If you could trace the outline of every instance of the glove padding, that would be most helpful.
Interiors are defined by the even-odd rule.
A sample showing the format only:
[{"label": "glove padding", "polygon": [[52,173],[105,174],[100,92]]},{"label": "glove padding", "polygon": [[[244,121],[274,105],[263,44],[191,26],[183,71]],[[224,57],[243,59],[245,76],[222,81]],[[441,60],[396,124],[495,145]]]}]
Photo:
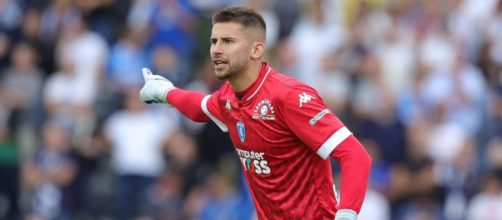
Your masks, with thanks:
[{"label": "glove padding", "polygon": [[337,211],[335,216],[335,220],[357,220],[357,213],[355,211],[348,209],[341,209]]},{"label": "glove padding", "polygon": [[155,103],[162,103],[166,104],[170,107],[173,107],[166,101],[166,96],[169,92],[175,88],[171,81],[161,76],[152,74],[149,68],[142,68],[143,78],[144,76],[145,83],[140,92],[139,99],[148,104]]}]

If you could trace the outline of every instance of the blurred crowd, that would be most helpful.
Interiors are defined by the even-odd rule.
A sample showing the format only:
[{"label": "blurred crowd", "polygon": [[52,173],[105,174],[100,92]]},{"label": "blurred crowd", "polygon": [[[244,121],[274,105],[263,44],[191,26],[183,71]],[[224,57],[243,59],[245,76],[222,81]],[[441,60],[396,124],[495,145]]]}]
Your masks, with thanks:
[{"label": "blurred crowd", "polygon": [[[187,120],[176,111],[161,105],[145,105],[137,97],[143,83],[141,67],[150,67],[154,73],[169,78],[177,87],[209,93],[216,90],[222,82],[213,77],[209,54],[212,12],[223,7],[241,5],[253,8],[262,14],[267,24],[267,61],[278,70],[291,75],[315,87],[333,112],[354,132],[374,159],[368,191],[359,220],[467,220],[502,219],[502,0],[310,0],[283,1],[249,0],[0,0],[0,219],[58,220],[77,219],[177,219],[210,220],[255,219],[254,208],[233,147],[227,136],[212,123],[198,124]],[[339,182],[340,169],[333,160],[334,179]]]}]

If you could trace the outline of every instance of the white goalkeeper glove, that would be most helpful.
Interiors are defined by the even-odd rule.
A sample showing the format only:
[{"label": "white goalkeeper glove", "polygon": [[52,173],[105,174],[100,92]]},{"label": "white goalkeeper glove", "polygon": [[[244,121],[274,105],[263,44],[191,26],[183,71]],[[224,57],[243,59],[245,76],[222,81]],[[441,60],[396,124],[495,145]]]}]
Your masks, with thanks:
[{"label": "white goalkeeper glove", "polygon": [[169,92],[175,88],[171,81],[161,76],[152,74],[149,68],[142,68],[142,72],[144,77],[145,83],[140,92],[139,96],[142,101],[149,104],[152,103],[162,103],[166,104],[170,107],[173,107],[166,101],[166,96]]},{"label": "white goalkeeper glove", "polygon": [[335,220],[357,220],[357,213],[355,211],[348,209],[341,209],[336,211]]}]

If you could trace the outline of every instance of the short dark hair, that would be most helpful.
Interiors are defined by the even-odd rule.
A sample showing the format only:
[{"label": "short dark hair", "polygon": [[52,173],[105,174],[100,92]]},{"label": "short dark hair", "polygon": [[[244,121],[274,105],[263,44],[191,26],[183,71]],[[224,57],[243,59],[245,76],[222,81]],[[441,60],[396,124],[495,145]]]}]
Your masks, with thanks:
[{"label": "short dark hair", "polygon": [[231,8],[226,8],[216,12],[212,18],[212,24],[218,23],[233,22],[241,24],[244,28],[256,28],[263,31],[264,36],[266,32],[266,25],[264,20],[262,16],[254,10],[249,8],[241,7],[229,7]]}]

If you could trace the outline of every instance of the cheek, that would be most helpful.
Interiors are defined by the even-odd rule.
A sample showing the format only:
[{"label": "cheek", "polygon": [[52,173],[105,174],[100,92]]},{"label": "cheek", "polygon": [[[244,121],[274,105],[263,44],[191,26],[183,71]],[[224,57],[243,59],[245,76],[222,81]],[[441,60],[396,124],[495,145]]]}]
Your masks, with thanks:
[{"label": "cheek", "polygon": [[235,63],[239,63],[237,64],[241,65],[246,62],[249,58],[249,54],[247,50],[240,50],[233,54],[233,55]]},{"label": "cheek", "polygon": [[226,56],[229,60],[231,64],[234,63],[233,65],[241,65],[249,60],[251,56],[250,48],[242,45],[233,45],[236,47],[229,47],[225,48],[225,54]]},{"label": "cheek", "polygon": [[237,49],[232,53],[233,55],[234,56],[240,60],[246,60],[250,58],[251,54],[250,49],[245,47],[241,47]]}]

